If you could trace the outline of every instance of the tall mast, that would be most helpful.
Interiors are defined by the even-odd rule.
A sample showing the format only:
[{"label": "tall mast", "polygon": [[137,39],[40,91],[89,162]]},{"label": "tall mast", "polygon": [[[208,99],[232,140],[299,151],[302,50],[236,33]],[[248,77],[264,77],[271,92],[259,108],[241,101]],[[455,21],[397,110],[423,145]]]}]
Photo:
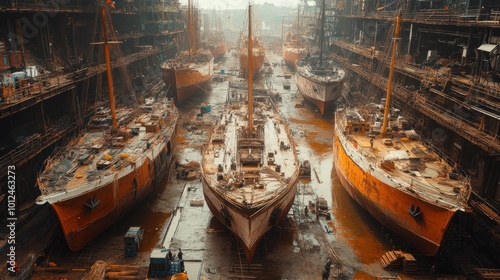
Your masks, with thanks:
[{"label": "tall mast", "polygon": [[300,26],[300,16],[299,18],[300,12],[300,3],[298,4],[297,17],[297,38],[299,38]]},{"label": "tall mast", "polygon": [[110,58],[109,44],[107,36],[106,19],[105,9],[104,4],[101,9],[102,23],[103,39],[105,60],[106,66],[107,78],[108,88],[109,102],[112,119],[112,130],[113,132],[117,131],[116,111],[115,106],[115,99],[114,94],[113,81],[111,69]]},{"label": "tall mast", "polygon": [[247,68],[248,76],[248,128],[250,133],[252,132],[253,128],[252,124],[253,120],[252,121],[253,107],[253,102],[252,89],[253,83],[252,62],[252,58],[253,54],[252,53],[253,49],[252,42],[252,35],[251,12],[251,4],[249,4],[249,13],[248,36],[248,48],[247,52],[248,60],[248,70]]},{"label": "tall mast", "polygon": [[193,38],[192,31],[192,20],[193,15],[191,13],[191,0],[188,0],[188,38],[189,50],[189,54],[190,56],[193,49],[193,41],[192,36]]},{"label": "tall mast", "polygon": [[284,14],[282,17],[282,44],[284,44],[284,39],[285,41],[284,36]]},{"label": "tall mast", "polygon": [[384,111],[383,126],[382,124],[381,135],[384,136],[387,132],[388,118],[389,112],[390,102],[392,87],[392,83],[394,72],[394,68],[395,64],[397,47],[398,46],[401,18],[401,14],[398,14],[397,18],[396,16],[396,20],[395,37],[392,39],[394,40],[391,59],[389,76],[388,80],[386,96],[386,101]]},{"label": "tall mast", "polygon": [[198,24],[198,13],[195,13],[194,3],[193,5],[192,3],[192,9],[191,7],[192,13],[192,28],[191,26],[192,34],[192,44],[193,54],[195,54],[197,49],[196,42],[198,38],[198,34],[199,35],[197,31],[199,29]]},{"label": "tall mast", "polygon": [[320,66],[322,65],[323,53],[323,49],[324,33],[325,7],[325,0],[322,1],[321,16],[321,21],[320,40],[320,55],[319,60]]},{"label": "tall mast", "polygon": [[193,29],[194,15],[193,8],[191,2],[191,0],[188,0],[188,8],[187,12],[188,20],[188,37],[189,51],[189,55],[191,55],[193,54],[194,46],[194,27]]}]

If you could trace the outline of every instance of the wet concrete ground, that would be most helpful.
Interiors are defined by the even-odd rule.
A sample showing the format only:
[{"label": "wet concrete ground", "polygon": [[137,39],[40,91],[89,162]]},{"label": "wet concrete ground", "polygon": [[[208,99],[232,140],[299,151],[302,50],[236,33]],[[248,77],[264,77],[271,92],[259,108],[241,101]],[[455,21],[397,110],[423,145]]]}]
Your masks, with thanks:
[{"label": "wet concrete ground", "polygon": [[[135,208],[129,215],[106,231],[95,241],[80,252],[74,253],[69,251],[62,237],[46,255],[47,261],[56,264],[57,268],[37,268],[33,279],[58,279],[62,276],[68,279],[81,279],[96,261],[102,260],[109,264],[133,266],[138,279],[146,278],[149,262],[149,256],[153,248],[163,246],[172,250],[175,255],[180,247],[183,252],[189,279],[321,279],[321,272],[328,256],[335,260],[330,279],[374,279],[378,276],[397,276],[401,279],[430,279],[429,270],[431,260],[416,255],[420,268],[417,274],[407,275],[400,271],[387,271],[383,269],[380,260],[385,252],[393,249],[395,238],[383,231],[381,226],[353,201],[343,189],[332,167],[332,117],[318,117],[309,105],[297,108],[296,104],[302,104],[303,99],[298,92],[292,74],[290,91],[283,88],[285,66],[281,66],[281,56],[268,51],[268,61],[278,63],[270,80],[260,80],[255,87],[270,85],[281,93],[283,101],[279,108],[288,121],[298,148],[300,160],[309,160],[312,168],[311,179],[300,179],[297,197],[288,218],[264,237],[251,264],[247,264],[235,238],[212,215],[203,199],[202,184],[199,179],[189,181],[173,178],[168,182],[164,182],[155,196]],[[177,160],[182,164],[192,161],[199,161],[207,132],[223,108],[229,80],[235,78],[226,74],[237,68],[236,58],[228,54],[224,63],[220,64],[216,71],[225,70],[224,82],[213,82],[210,89],[180,108],[181,115],[179,126]],[[141,226],[145,231],[138,257],[124,257],[123,237],[130,226]],[[306,214],[304,210],[309,201],[315,201],[317,197],[324,197],[330,206],[331,219],[318,218],[310,211]],[[210,104],[212,111],[200,119],[196,118],[201,103]]]}]

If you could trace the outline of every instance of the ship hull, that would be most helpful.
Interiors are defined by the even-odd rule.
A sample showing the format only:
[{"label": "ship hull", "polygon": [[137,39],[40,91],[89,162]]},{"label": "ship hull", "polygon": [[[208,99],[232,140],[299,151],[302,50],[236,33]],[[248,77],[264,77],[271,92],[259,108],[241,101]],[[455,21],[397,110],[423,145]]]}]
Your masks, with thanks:
[{"label": "ship hull", "polygon": [[[206,202],[214,216],[234,234],[242,245],[248,261],[252,259],[259,242],[266,232],[285,218],[293,204],[296,192],[296,184],[294,180],[287,188],[287,189],[272,201],[261,207],[246,208],[232,203],[226,200],[223,195],[215,191],[213,187],[204,178],[203,183],[203,189]],[[225,206],[230,216],[230,223],[223,214],[223,208]]]},{"label": "ship hull", "polygon": [[[202,154],[201,167],[200,171],[203,182],[203,189],[205,200],[214,216],[236,236],[244,251],[249,262],[251,261],[259,242],[266,232],[275,226],[286,217],[293,203],[297,191],[298,169],[299,164],[297,154],[291,133],[284,118],[278,113],[269,95],[252,91],[253,109],[252,119],[259,124],[249,132],[247,115],[248,109],[247,100],[241,96],[245,92],[237,88],[229,87],[229,98],[226,108],[215,122],[212,129],[209,133]],[[239,155],[234,157],[229,155]]]},{"label": "ship hull", "polygon": [[[342,142],[338,135],[339,131],[335,130],[333,146],[334,165],[337,174],[345,190],[358,204],[369,212],[376,219],[422,253],[428,256],[434,256],[439,251],[446,229],[458,208],[446,208],[421,200],[417,197],[401,191],[385,182],[384,178],[380,178],[373,173],[364,169],[362,165],[370,167],[370,163],[364,161],[358,156],[356,162],[351,156],[356,154],[355,149],[349,150],[349,145]],[[422,220],[417,222],[409,212],[409,205],[417,206],[423,214]]]},{"label": "ship hull", "polygon": [[213,58],[209,61],[204,63],[200,63],[193,67],[185,68],[162,68],[162,74],[165,85],[170,86],[169,93],[169,97],[173,97],[178,105],[183,103],[201,90],[211,81],[213,74]]},{"label": "ship hull", "polygon": [[283,47],[283,59],[290,69],[295,70],[296,68],[297,63],[301,54],[304,50],[304,49],[299,48],[295,48],[284,46]]},{"label": "ship hull", "polygon": [[81,194],[75,194],[68,192],[67,197],[63,196],[50,203],[58,218],[69,249],[73,251],[79,251],[111,225],[115,223],[135,206],[149,196],[162,180],[168,177],[172,166],[173,158],[172,152],[174,148],[175,130],[170,142],[164,142],[153,150],[154,158],[140,162],[135,166],[130,166],[112,176],[105,177],[99,183],[100,185],[88,191],[83,190]]},{"label": "ship hull", "polygon": [[298,89],[302,96],[308,100],[316,106],[321,114],[323,115],[328,112],[332,109],[335,102],[341,95],[343,86],[343,80],[339,81],[327,82],[323,82],[317,81],[311,77],[307,77],[296,71],[296,82]]},{"label": "ship hull", "polygon": [[[251,67],[252,73],[252,77],[256,77],[260,70],[264,62],[264,58],[265,58],[264,54],[254,54],[252,57],[252,69]],[[247,77],[249,67],[248,66],[248,57],[246,53],[242,53],[244,54],[240,54],[240,70],[243,76]]]},{"label": "ship hull", "polygon": [[227,48],[225,44],[218,44],[218,45],[214,47],[212,53],[214,57],[214,60],[218,61],[219,60],[222,58],[227,51]]}]

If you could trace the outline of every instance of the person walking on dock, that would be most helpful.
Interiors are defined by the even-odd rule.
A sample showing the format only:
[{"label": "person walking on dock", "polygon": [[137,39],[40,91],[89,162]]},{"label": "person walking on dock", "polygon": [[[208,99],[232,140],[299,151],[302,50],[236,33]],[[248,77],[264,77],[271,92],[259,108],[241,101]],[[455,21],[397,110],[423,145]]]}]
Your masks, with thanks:
[{"label": "person walking on dock", "polygon": [[167,256],[170,261],[174,260],[173,259],[173,255],[171,251],[172,250],[168,250]]},{"label": "person walking on dock", "polygon": [[179,248],[179,251],[177,255],[179,260],[183,260],[182,259],[183,254],[181,248]]}]

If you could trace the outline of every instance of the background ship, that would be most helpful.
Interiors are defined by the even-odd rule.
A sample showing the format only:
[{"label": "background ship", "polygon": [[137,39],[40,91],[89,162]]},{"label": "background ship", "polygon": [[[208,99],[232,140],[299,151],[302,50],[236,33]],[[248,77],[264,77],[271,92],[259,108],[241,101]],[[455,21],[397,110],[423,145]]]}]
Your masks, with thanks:
[{"label": "background ship", "polygon": [[248,71],[251,70],[252,72],[252,77],[256,77],[261,69],[264,62],[265,56],[265,52],[264,47],[259,40],[253,39],[254,45],[252,52],[252,63],[249,67],[248,60],[248,52],[247,48],[248,40],[244,40],[244,42],[241,46],[239,56],[240,73],[244,76],[248,75]]},{"label": "background ship", "polygon": [[201,50],[191,54],[184,53],[172,59],[167,60],[162,66],[162,76],[164,81],[167,86],[170,86],[169,97],[173,97],[178,104],[182,104],[193,95],[198,92],[211,81],[213,74],[213,65],[214,59],[212,53],[208,50]]},{"label": "background ship", "polygon": [[228,50],[224,39],[222,34],[218,36],[213,41],[209,41],[208,44],[209,49],[213,55],[215,61],[219,60],[226,54]]},{"label": "background ship", "polygon": [[[424,143],[416,132],[409,129],[408,124],[396,109],[389,113],[391,85],[396,54],[397,41],[395,39],[385,106],[371,104],[354,108],[338,109],[335,116],[334,140],[333,149],[335,170],[343,186],[350,196],[385,226],[400,236],[407,242],[427,256],[434,256],[439,250],[447,228],[456,211],[462,211],[466,209],[471,190],[469,179],[461,175],[437,154],[432,146]],[[399,35],[400,16],[398,16],[395,38]],[[383,120],[381,114],[383,108]]]},{"label": "background ship", "polygon": [[320,114],[325,114],[333,105],[337,98],[341,96],[345,77],[345,71],[339,67],[335,67],[333,61],[329,60],[323,59],[324,29],[325,13],[325,1],[323,0],[321,11],[321,23],[319,47],[320,47],[319,54],[318,56],[311,56],[309,53],[298,61],[296,67],[296,82],[299,92],[308,100],[318,107]]},{"label": "background ship", "polygon": [[345,70],[334,66],[329,62],[322,61],[315,57],[310,58],[304,58],[299,61],[296,68],[296,82],[299,92],[308,100],[316,106],[322,115],[328,112],[335,102],[341,95],[345,78]]},{"label": "background ship", "polygon": [[173,97],[178,104],[182,104],[190,97],[201,89],[212,80],[214,57],[209,50],[196,50],[196,32],[197,28],[196,23],[196,18],[193,6],[189,0],[188,7],[188,34],[189,50],[180,54],[174,58],[165,61],[161,68],[163,79],[166,85],[172,87],[169,91],[169,97]]},{"label": "background ship", "polygon": [[[121,109],[115,112],[113,85],[109,56],[109,46],[111,42],[107,40],[107,32],[104,27],[104,45],[108,78],[109,100],[110,108],[103,110],[93,118],[89,127],[96,129],[76,139],[66,146],[57,150],[54,156],[47,159],[45,169],[38,177],[38,186],[42,194],[37,200],[37,204],[49,203],[55,211],[60,223],[69,248],[74,251],[80,250],[91,240],[97,236],[150,194],[162,179],[168,176],[173,158],[172,154],[175,146],[175,137],[178,113],[173,101],[163,98],[157,101],[153,98],[147,99],[146,103],[138,109]],[[106,9],[102,7],[103,26],[106,26]]]},{"label": "background ship", "polygon": [[278,113],[271,100],[270,96],[265,95],[253,97],[251,72],[248,78],[248,100],[241,99],[246,93],[240,89],[230,88],[228,95],[229,99],[225,110],[215,125],[208,138],[202,156],[202,168],[203,188],[205,199],[213,215],[224,225],[234,233],[245,251],[247,260],[251,260],[259,241],[266,232],[285,218],[293,203],[296,192],[296,183],[298,176],[298,161],[294,143],[285,121]]},{"label": "background ship", "polygon": [[[258,74],[264,62],[265,58],[265,50],[263,45],[261,41],[255,38],[255,37],[252,33],[251,37],[252,44],[251,55],[251,64],[248,62],[250,61],[248,57],[249,50],[248,45],[249,41],[248,37],[244,39],[242,33],[240,37],[239,52],[239,58],[240,72],[243,77],[245,77],[250,74],[248,73],[251,69],[251,76],[255,78]],[[250,22],[247,27],[249,31],[251,29]]]},{"label": "background ship", "polygon": [[285,62],[291,69],[295,69],[298,61],[300,57],[301,56],[305,55],[306,51],[306,47],[304,46],[303,42],[301,42],[297,35],[293,35],[291,33],[287,34],[287,35],[282,47],[283,57],[283,58]]},{"label": "background ship", "polygon": [[[302,40],[301,35],[300,26],[301,28],[300,19],[300,5],[298,5],[296,27],[295,34],[291,34],[293,33],[289,31],[283,41],[282,48],[282,55],[285,62],[291,70],[295,70],[298,61],[300,57],[305,55],[307,51],[307,47],[305,41]],[[284,22],[282,22],[282,31],[284,28]]]},{"label": "background ship", "polygon": [[[213,24],[212,30],[208,30],[208,35],[206,37],[206,43],[207,47],[211,52],[213,56],[215,61],[219,61],[227,52],[228,50],[224,34],[222,30],[220,19],[222,17],[219,15],[216,20],[215,11],[214,9]],[[205,27],[208,29],[208,23],[205,23]]]}]

